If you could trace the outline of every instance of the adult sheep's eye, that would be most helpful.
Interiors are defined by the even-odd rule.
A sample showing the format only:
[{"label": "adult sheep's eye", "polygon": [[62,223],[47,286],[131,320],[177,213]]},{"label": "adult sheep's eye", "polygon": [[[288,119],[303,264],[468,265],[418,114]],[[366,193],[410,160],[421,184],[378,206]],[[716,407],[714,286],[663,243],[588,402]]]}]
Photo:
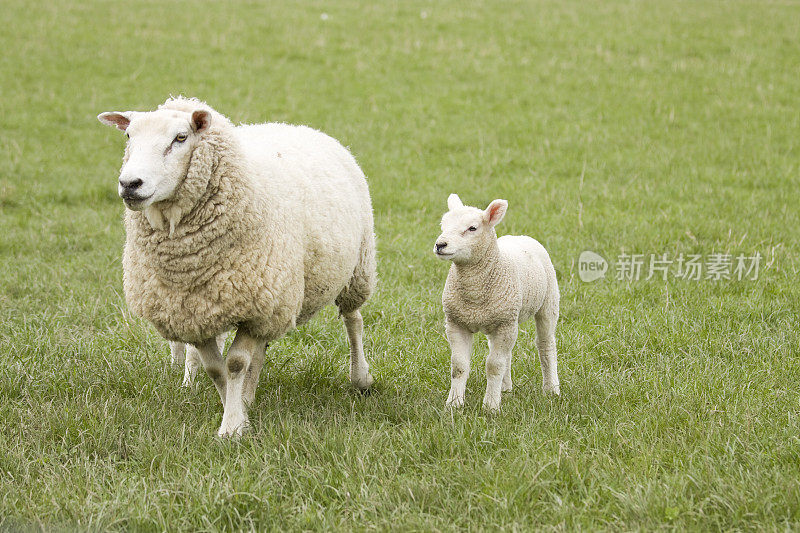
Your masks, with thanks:
[{"label": "adult sheep's eye", "polygon": [[126,133],[126,136],[129,140],[130,137],[129,133]]},{"label": "adult sheep's eye", "polygon": [[184,133],[181,133],[176,136],[175,141],[176,142],[182,143],[183,142],[186,140],[188,136]]},{"label": "adult sheep's eye", "polygon": [[473,226],[470,226],[468,229],[468,231],[473,232],[477,230],[477,227]]}]

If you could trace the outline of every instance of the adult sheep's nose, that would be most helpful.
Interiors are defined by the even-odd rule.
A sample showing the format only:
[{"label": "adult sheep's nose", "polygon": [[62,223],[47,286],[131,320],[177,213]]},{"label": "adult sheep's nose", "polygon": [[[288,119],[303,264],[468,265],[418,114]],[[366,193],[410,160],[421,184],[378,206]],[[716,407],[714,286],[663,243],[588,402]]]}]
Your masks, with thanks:
[{"label": "adult sheep's nose", "polygon": [[437,253],[440,253],[443,249],[447,247],[447,243],[445,242],[437,242],[435,245],[435,249]]},{"label": "adult sheep's nose", "polygon": [[121,188],[127,191],[134,191],[140,187],[143,183],[142,179],[136,178],[120,178],[119,183]]}]

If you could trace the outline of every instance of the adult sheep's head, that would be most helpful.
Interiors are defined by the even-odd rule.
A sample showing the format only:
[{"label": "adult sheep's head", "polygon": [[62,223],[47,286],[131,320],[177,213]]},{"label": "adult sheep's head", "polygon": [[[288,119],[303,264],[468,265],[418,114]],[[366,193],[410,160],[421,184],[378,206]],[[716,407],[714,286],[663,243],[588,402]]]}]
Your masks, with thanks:
[{"label": "adult sheep's head", "polygon": [[159,109],[152,112],[105,112],[98,115],[98,120],[107,125],[113,126],[126,133],[128,140],[125,158],[119,176],[118,192],[127,208],[136,211],[142,210],[155,203],[172,199],[188,173],[193,152],[209,127],[213,116],[208,110],[200,109],[190,112],[171,109]]},{"label": "adult sheep's head", "polygon": [[442,234],[437,238],[434,248],[434,254],[440,259],[466,264],[474,262],[482,257],[489,246],[493,245],[497,238],[494,228],[503,218],[506,212],[508,204],[506,200],[498,199],[491,202],[488,207],[484,210],[464,205],[457,194],[451,194],[448,199],[448,206],[449,210],[442,218],[441,224]]}]

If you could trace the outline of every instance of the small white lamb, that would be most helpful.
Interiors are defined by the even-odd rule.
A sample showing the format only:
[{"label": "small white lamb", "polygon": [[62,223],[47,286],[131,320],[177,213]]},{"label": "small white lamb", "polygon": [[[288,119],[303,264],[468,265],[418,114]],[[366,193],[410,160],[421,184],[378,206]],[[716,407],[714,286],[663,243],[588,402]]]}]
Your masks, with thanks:
[{"label": "small white lamb", "polygon": [[537,334],[537,345],[542,368],[544,392],[558,395],[560,390],[558,377],[555,332],[559,311],[559,291],[554,267],[545,248],[538,241],[526,236],[504,236],[498,239],[494,228],[504,217],[508,204],[505,200],[493,200],[485,211],[464,205],[455,193],[448,197],[448,211],[441,220],[442,233],[435,242],[434,253],[439,259],[452,261],[442,298],[446,321],[446,334],[451,347],[451,387],[445,404],[455,407],[463,407],[466,384],[470,370],[470,360],[474,334],[481,331],[487,335],[490,351],[486,361],[487,387],[482,406],[489,411],[500,410],[501,393],[512,390],[511,369],[512,350],[516,341],[520,324],[535,315]]}]

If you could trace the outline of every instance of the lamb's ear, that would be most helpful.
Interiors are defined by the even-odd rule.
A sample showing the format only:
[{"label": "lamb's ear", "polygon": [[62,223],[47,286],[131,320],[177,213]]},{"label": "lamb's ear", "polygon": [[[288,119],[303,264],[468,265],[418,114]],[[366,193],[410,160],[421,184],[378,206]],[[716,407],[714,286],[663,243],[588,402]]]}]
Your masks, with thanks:
[{"label": "lamb's ear", "polygon": [[191,122],[193,128],[196,133],[200,133],[206,130],[209,126],[211,122],[211,115],[208,111],[204,110],[196,110],[192,113]]},{"label": "lamb's ear", "polygon": [[449,210],[453,210],[457,208],[464,207],[462,202],[457,194],[451,194],[448,198],[447,204]]},{"label": "lamb's ear", "polygon": [[130,123],[132,112],[128,111],[129,112],[105,112],[98,115],[97,117],[100,122],[107,125],[115,127],[122,131],[126,130]]},{"label": "lamb's ear", "polygon": [[486,209],[483,216],[485,222],[490,226],[494,226],[501,222],[506,212],[509,203],[505,200],[497,199],[492,201]]}]

